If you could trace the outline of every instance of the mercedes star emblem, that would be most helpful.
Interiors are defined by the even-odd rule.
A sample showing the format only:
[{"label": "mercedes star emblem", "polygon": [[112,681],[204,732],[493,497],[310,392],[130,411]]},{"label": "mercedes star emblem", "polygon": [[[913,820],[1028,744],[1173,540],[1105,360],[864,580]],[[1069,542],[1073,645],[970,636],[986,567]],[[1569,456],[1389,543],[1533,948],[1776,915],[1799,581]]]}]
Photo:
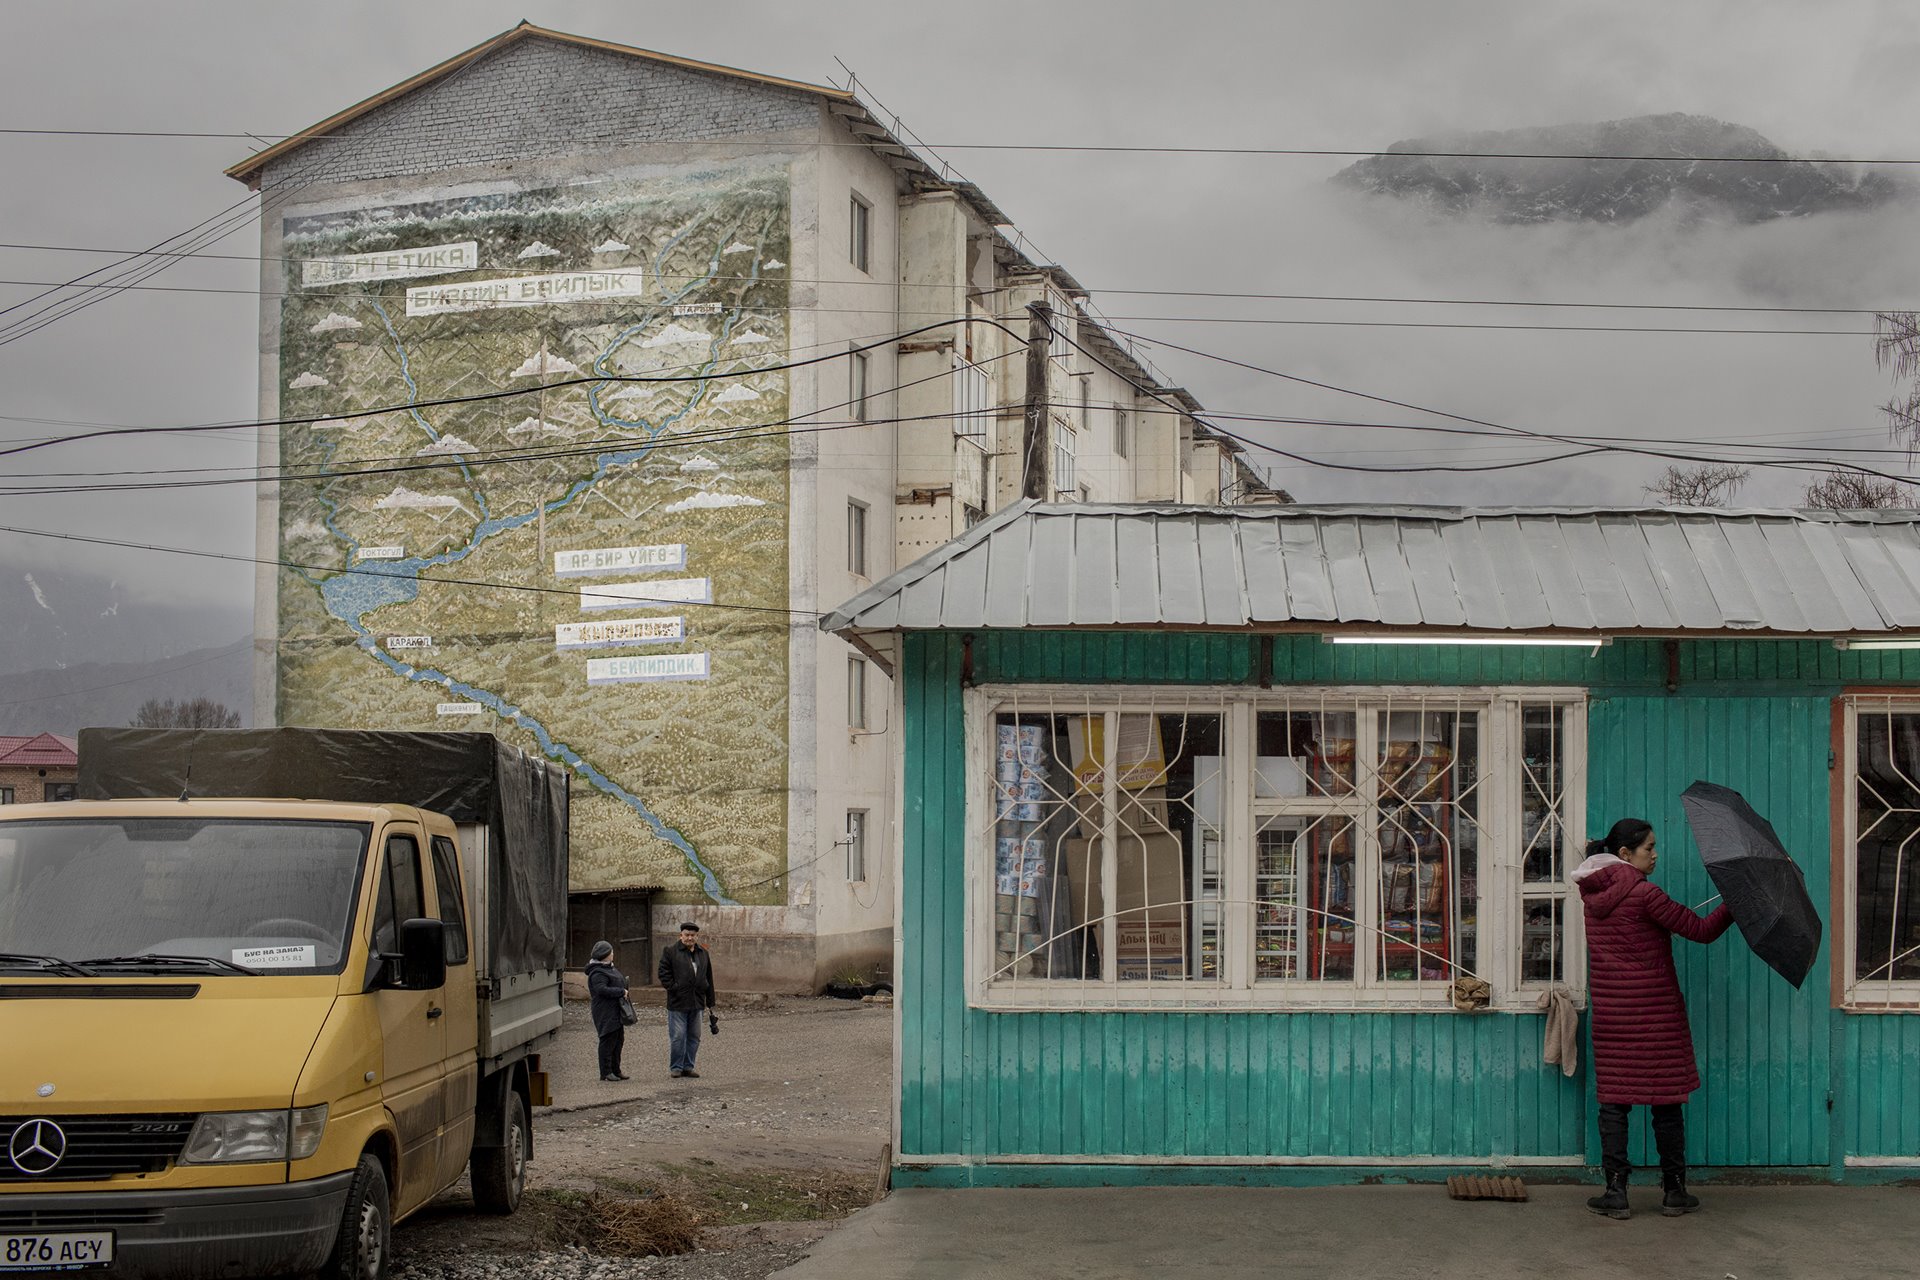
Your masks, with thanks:
[{"label": "mercedes star emblem", "polygon": [[40,1176],[52,1171],[66,1154],[67,1144],[66,1134],[52,1120],[30,1119],[16,1126],[8,1146],[8,1154],[12,1164],[21,1173],[28,1176]]},{"label": "mercedes star emblem", "polygon": [[50,1082],[41,1084],[36,1091],[39,1097],[44,1098],[52,1096],[56,1090],[55,1085]]}]

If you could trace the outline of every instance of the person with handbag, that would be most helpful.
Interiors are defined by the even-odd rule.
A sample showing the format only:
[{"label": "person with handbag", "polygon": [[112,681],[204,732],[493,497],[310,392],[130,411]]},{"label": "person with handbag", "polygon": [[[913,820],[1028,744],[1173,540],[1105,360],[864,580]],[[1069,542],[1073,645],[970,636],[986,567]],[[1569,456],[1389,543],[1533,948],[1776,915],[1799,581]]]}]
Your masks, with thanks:
[{"label": "person with handbag", "polygon": [[601,940],[593,945],[585,971],[589,993],[591,1017],[598,1037],[600,1079],[604,1082],[624,1081],[630,1078],[620,1068],[626,1028],[638,1020],[628,995],[629,981],[613,964],[614,949],[609,941]]},{"label": "person with handbag", "polygon": [[718,1020],[713,1011],[716,996],[710,951],[698,942],[698,924],[690,922],[681,924],[678,941],[668,944],[661,954],[658,969],[659,984],[666,990],[670,1052],[670,1077],[699,1078],[694,1066],[701,1037],[701,1023],[704,1015],[712,1032],[718,1033]]}]

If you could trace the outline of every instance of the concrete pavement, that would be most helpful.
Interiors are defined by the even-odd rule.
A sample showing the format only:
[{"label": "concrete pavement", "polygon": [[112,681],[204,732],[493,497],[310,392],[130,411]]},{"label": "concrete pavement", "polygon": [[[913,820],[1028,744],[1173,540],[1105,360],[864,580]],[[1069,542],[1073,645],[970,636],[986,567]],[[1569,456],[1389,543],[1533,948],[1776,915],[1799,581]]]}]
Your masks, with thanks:
[{"label": "concrete pavement", "polygon": [[1621,1223],[1585,1211],[1589,1187],[1535,1186],[1530,1203],[1452,1202],[1441,1185],[1303,1189],[1198,1188],[902,1190],[849,1218],[778,1280],[993,1278],[1114,1280],[1196,1274],[1223,1280],[1301,1276],[1405,1280],[1500,1277],[1634,1278],[1671,1277],[1693,1280],[1803,1280],[1808,1277],[1912,1277],[1920,1273],[1920,1190],[1901,1188],[1703,1187],[1701,1212],[1674,1220],[1658,1215],[1658,1188],[1643,1183],[1630,1190],[1636,1217]]}]

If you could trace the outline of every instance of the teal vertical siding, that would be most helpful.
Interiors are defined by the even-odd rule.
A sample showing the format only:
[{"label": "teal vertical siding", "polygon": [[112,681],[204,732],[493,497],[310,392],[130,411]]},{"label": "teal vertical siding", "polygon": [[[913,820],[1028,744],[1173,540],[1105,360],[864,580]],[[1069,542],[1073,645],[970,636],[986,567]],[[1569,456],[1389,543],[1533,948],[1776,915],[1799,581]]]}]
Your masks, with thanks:
[{"label": "teal vertical siding", "polygon": [[[1702,778],[1736,788],[1770,821],[1800,862],[1822,915],[1829,915],[1830,844],[1828,794],[1831,698],[1637,697],[1598,695],[1589,709],[1589,818],[1596,832],[1620,817],[1641,816],[1654,824],[1663,851],[1657,881],[1674,899],[1695,907],[1716,895],[1693,844],[1678,797],[1689,783]],[[1703,1085],[1688,1107],[1689,1161],[1702,1165],[1808,1166],[1829,1164],[1829,953],[1825,946],[1804,986],[1797,991],[1757,960],[1733,930],[1707,947],[1676,939],[1673,945],[1689,1010]]]},{"label": "teal vertical siding", "polygon": [[[965,763],[961,637],[937,634],[906,636],[900,673],[905,693],[901,1006],[901,1158],[1014,1156],[1460,1158],[1593,1155],[1590,1072],[1569,1080],[1541,1063],[1542,1019],[1532,1015],[1424,1013],[1005,1013],[968,1008],[965,985]],[[1829,708],[1844,684],[1920,682],[1920,654],[1844,654],[1821,642],[1689,642],[1679,646],[1679,693],[1669,694],[1667,652],[1662,642],[1620,642],[1600,650],[1330,646],[1314,638],[1180,633],[980,633],[971,644],[974,678],[984,682],[1563,685],[1590,688],[1589,817],[1597,829],[1626,814],[1648,817],[1661,831],[1663,887],[1690,905],[1713,895],[1693,850],[1677,797],[1697,777],[1741,789],[1801,856],[1817,903],[1829,914]],[[1845,1155],[1920,1155],[1920,1108],[1904,1102],[1920,1061],[1920,1018],[1830,1013],[1827,953],[1797,993],[1730,936],[1707,948],[1676,942],[1704,1083],[1689,1109],[1690,1160],[1701,1166],[1825,1166]],[[1829,1089],[1844,1102],[1830,1114]]]}]

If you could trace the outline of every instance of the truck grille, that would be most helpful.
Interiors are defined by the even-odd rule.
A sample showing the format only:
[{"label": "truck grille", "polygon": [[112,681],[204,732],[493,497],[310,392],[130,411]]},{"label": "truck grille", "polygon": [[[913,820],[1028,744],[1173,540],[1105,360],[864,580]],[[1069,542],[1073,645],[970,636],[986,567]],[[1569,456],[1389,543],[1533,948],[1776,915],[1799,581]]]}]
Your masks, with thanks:
[{"label": "truck grille", "polygon": [[[43,1117],[0,1116],[0,1183],[83,1181],[162,1171],[177,1161],[197,1117],[190,1114],[53,1116]],[[29,1128],[44,1120],[58,1128],[57,1139],[43,1128]],[[48,1152],[58,1147],[59,1160],[47,1167]]]},{"label": "truck grille", "polygon": [[124,1210],[110,1208],[13,1210],[0,1206],[0,1233],[17,1232],[81,1231],[162,1224],[165,1219],[163,1211],[157,1208]]}]

